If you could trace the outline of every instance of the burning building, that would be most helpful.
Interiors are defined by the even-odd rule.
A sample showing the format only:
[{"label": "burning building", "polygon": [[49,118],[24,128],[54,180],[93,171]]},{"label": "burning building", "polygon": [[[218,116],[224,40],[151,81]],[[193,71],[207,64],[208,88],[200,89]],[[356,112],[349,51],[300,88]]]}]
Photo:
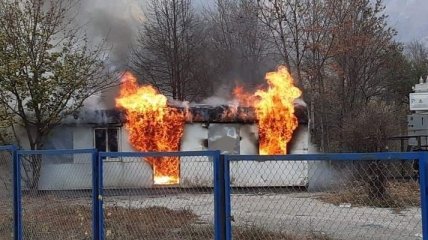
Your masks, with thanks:
[{"label": "burning building", "polygon": [[[109,110],[81,111],[65,121],[62,128],[56,132],[60,136],[68,135],[72,140],[60,147],[76,149],[94,147],[101,151],[144,151],[154,151],[158,152],[219,150],[225,154],[270,154],[307,153],[309,149],[309,139],[308,122],[306,106],[295,101],[301,94],[300,90],[294,86],[291,77],[285,68],[279,68],[277,72],[267,73],[268,88],[249,94],[239,87],[234,90],[235,101],[228,105],[217,106],[194,104],[171,105],[166,98],[150,86],[139,86],[135,78],[130,74],[125,74],[120,94],[116,100],[118,108]],[[207,157],[192,158],[187,157],[140,158],[114,158],[105,160],[104,168],[112,177],[105,179],[104,184],[106,188],[149,187],[164,184],[185,187],[212,186],[213,181],[212,170],[212,161]],[[271,162],[233,162],[231,166],[231,184],[235,186],[307,186],[308,182],[309,167],[307,162]],[[39,186],[43,189],[72,189],[91,188],[90,167],[85,170],[83,165],[88,165],[73,157],[54,161],[44,161]],[[81,175],[77,183],[63,182],[62,177],[68,173]],[[138,173],[126,174],[132,169],[138,169]],[[52,172],[62,172],[58,176]],[[59,141],[50,141],[57,145]],[[283,174],[272,174],[279,171]]]}]

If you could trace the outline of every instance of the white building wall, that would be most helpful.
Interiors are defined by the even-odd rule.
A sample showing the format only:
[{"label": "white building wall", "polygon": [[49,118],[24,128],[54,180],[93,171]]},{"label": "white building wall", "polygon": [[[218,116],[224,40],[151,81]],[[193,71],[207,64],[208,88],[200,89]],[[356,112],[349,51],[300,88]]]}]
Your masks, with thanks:
[{"label": "white building wall", "polygon": [[[46,160],[42,167],[39,185],[40,190],[59,190],[92,189],[92,160],[90,154],[75,154],[73,157],[73,163],[51,163]],[[151,187],[153,184],[153,176],[151,166],[141,158],[107,158],[104,162],[104,184],[105,188],[138,188]],[[86,149],[94,147],[93,126],[77,126],[73,128],[73,149]],[[128,139],[126,128],[120,128],[119,141],[120,151],[132,151]]]},{"label": "white building wall", "polygon": [[[278,186],[306,186],[308,183],[308,161],[303,161],[231,161],[230,168],[231,185],[235,187],[255,187]],[[258,145],[256,139],[258,139],[257,126],[255,125],[243,125],[240,132],[241,138],[241,155],[258,155]],[[294,144],[290,146],[289,152],[295,154],[307,153],[308,149],[307,147],[309,143],[307,126],[304,125],[297,128],[294,134],[293,139]]]},{"label": "white building wall", "polygon": [[[232,186],[241,187],[283,186],[306,186],[308,183],[308,161],[267,161],[263,162],[251,161],[233,161],[230,166],[231,172],[231,182]],[[213,165],[211,160],[207,157],[187,157],[182,159],[181,164],[181,172],[182,186],[190,187],[197,186],[212,186],[213,180]],[[258,138],[257,125],[253,124],[222,124],[217,124],[214,126],[224,125],[227,131],[232,131],[228,128],[237,127],[239,134],[239,153],[242,155],[258,155]],[[209,126],[204,128],[202,123],[186,124],[186,127],[181,146],[181,151],[202,151],[208,149],[201,144],[203,140],[209,138],[208,133]],[[306,124],[296,130],[294,137],[294,143],[290,149],[290,153],[299,154],[308,152],[309,138],[309,134]],[[222,146],[228,148],[226,153],[230,154],[233,143],[230,139],[234,138],[233,133],[229,139],[223,142],[228,142],[227,146]]]},{"label": "white building wall", "polygon": [[[248,161],[240,161],[231,163],[231,185],[240,187],[259,186],[306,186],[308,182],[308,163],[304,161],[297,162],[283,161],[262,162]],[[92,188],[92,168],[90,156],[74,155],[72,163],[49,163],[43,165],[39,186],[41,190],[88,189]],[[153,186],[153,176],[152,167],[144,160],[140,158],[109,158],[104,161],[104,187],[109,188],[144,188]],[[180,187],[213,187],[213,167],[212,158],[199,156],[201,157],[182,157],[180,164]],[[191,124],[186,124],[181,144],[181,151],[202,151],[207,150],[207,143],[209,128],[200,122]],[[258,153],[258,140],[257,125],[241,124],[234,124],[239,134],[238,143],[240,154],[249,154],[254,155]],[[93,126],[75,126],[73,130],[73,148],[78,149],[94,148]],[[290,149],[290,153],[308,153],[309,133],[306,125],[302,125],[296,130],[293,144]],[[126,128],[121,127],[119,137],[119,151],[127,152],[134,151],[130,145]]]},{"label": "white building wall", "polygon": [[[39,190],[60,190],[65,189],[69,190],[84,189],[92,189],[92,161],[91,154],[74,154],[71,158],[72,161],[68,163],[59,163],[50,161],[50,156],[43,156],[40,180],[39,181]],[[77,149],[84,149],[93,148],[93,136],[91,133],[92,129],[90,126],[76,126],[72,128],[72,148]],[[61,157],[66,158],[71,156],[55,156],[56,158]],[[66,141],[63,139],[57,139],[57,141]]]},{"label": "white building wall", "polygon": [[[190,187],[203,186],[208,187],[212,186],[213,182],[213,169],[212,160],[208,157],[198,156],[200,157],[180,157],[180,186],[186,187]],[[185,124],[184,134],[182,138],[180,149],[182,151],[204,151],[208,149],[205,145],[208,135],[208,129],[205,124],[199,123],[192,124]]]}]

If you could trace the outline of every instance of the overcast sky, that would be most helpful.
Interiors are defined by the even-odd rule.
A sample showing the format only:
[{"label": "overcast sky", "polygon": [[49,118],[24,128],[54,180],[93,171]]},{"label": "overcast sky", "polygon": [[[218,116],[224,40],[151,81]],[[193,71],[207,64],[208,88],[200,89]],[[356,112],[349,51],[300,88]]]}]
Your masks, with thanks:
[{"label": "overcast sky", "polygon": [[[107,36],[108,41],[112,46],[112,61],[118,65],[126,59],[129,53],[129,48],[132,44],[137,32],[138,24],[143,16],[142,6],[146,0],[83,0],[83,5],[81,11],[81,16],[85,21],[89,22],[88,26],[91,39],[96,40]],[[386,7],[386,13],[389,17],[388,21],[391,26],[398,30],[398,41],[407,42],[417,39],[424,41],[428,44],[428,0],[384,0]],[[214,0],[193,0],[198,7]]]},{"label": "overcast sky", "polygon": [[386,12],[389,16],[389,22],[391,26],[398,30],[398,36],[397,36],[400,41],[407,42],[414,40],[421,40],[428,44],[428,0],[385,0]]}]

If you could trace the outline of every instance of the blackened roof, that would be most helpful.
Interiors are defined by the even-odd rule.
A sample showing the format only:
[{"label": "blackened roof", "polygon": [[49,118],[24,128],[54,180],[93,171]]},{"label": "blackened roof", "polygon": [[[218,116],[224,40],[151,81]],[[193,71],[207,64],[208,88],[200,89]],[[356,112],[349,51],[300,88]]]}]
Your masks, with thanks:
[{"label": "blackened roof", "polygon": [[[217,106],[207,105],[194,105],[188,108],[188,110],[191,114],[191,118],[187,122],[199,122],[222,123],[252,123],[256,122],[254,108],[248,107],[235,107],[224,105]],[[94,125],[122,125],[126,120],[125,114],[122,110],[116,109],[108,109],[104,110],[81,110],[65,120],[63,124],[74,125],[83,124]],[[295,105],[295,114],[300,124],[308,124],[308,119],[307,109],[305,106]],[[185,111],[185,108],[181,107],[174,107],[184,111]]]}]

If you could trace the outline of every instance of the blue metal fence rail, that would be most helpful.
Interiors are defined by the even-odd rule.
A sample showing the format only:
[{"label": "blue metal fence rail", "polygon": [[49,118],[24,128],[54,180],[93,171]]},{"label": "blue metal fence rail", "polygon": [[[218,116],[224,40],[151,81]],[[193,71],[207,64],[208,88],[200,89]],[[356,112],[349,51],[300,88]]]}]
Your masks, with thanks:
[{"label": "blue metal fence rail", "polygon": [[21,160],[20,156],[24,154],[41,154],[45,155],[54,154],[68,154],[87,153],[92,154],[92,203],[93,239],[104,239],[103,190],[103,159],[110,157],[172,157],[195,156],[209,156],[213,158],[214,180],[214,227],[215,239],[232,239],[231,192],[231,188],[230,163],[237,161],[320,161],[334,160],[338,161],[397,160],[419,160],[420,189],[423,239],[428,239],[428,190],[427,186],[428,180],[428,152],[406,152],[359,153],[315,154],[275,155],[271,156],[249,155],[221,155],[219,151],[171,152],[166,153],[154,152],[102,152],[98,153],[95,149],[75,150],[18,150],[13,146],[0,146],[0,150],[4,150],[12,152],[13,156],[13,184],[14,196],[13,200],[14,214],[14,239],[22,239],[23,235],[22,223],[21,188]]},{"label": "blue metal fence rail", "polygon": [[428,184],[428,176],[427,172],[428,166],[428,152],[420,152],[420,157],[418,158],[419,162],[420,180],[420,190],[421,200],[422,222],[422,231],[423,239],[428,239],[428,188],[427,190]]}]

